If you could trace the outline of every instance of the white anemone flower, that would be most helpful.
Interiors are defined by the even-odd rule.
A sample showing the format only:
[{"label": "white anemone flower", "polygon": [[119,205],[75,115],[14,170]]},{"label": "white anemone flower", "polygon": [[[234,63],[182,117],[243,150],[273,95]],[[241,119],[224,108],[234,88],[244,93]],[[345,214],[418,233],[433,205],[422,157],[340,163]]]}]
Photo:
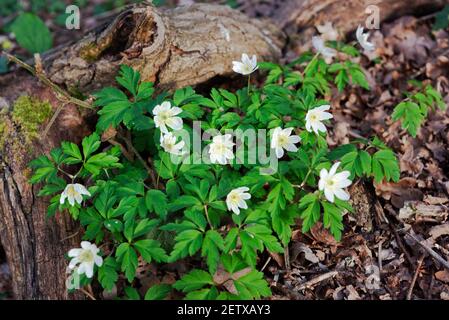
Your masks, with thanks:
[{"label": "white anemone flower", "polygon": [[327,130],[325,126],[322,122],[322,121],[327,120],[333,118],[332,114],[326,111],[330,109],[330,105],[322,105],[322,106],[312,109],[308,111],[305,118],[306,122],[306,130],[310,132],[314,132],[318,135],[319,131],[326,132]]},{"label": "white anemone flower", "polygon": [[61,195],[60,200],[60,204],[63,204],[65,201],[67,197],[68,200],[70,205],[73,206],[75,205],[75,201],[79,204],[81,204],[83,199],[82,195],[84,195],[91,196],[91,195],[87,189],[81,184],[75,183],[77,184],[67,184],[64,190]]},{"label": "white anemone flower", "polygon": [[274,129],[271,142],[271,148],[275,150],[277,158],[282,158],[284,154],[284,149],[291,152],[295,152],[299,149],[294,145],[301,141],[300,137],[296,135],[292,135],[293,128],[289,128],[283,129],[280,126]]},{"label": "white anemone flower", "polygon": [[160,140],[160,144],[165,151],[171,154],[177,155],[181,155],[182,153],[182,149],[186,143],[183,141],[178,142],[180,143],[176,143],[176,137],[173,133],[169,132],[169,133],[161,135]]},{"label": "white anemone flower", "polygon": [[351,175],[349,171],[343,171],[339,173],[335,173],[341,162],[337,162],[330,168],[329,172],[324,168],[320,171],[319,190],[323,191],[324,189],[324,194],[327,200],[332,203],[334,202],[334,197],[335,197],[341,200],[349,200],[350,196],[344,189],[353,183],[347,178]]},{"label": "white anemone flower", "polygon": [[333,58],[337,55],[337,51],[335,49],[331,48],[325,46],[325,43],[323,39],[319,36],[316,36],[312,37],[312,44],[316,51],[322,55],[327,63],[331,63]]},{"label": "white anemone flower", "polygon": [[77,274],[85,274],[88,278],[92,278],[95,264],[99,267],[103,264],[103,260],[101,256],[98,255],[99,249],[96,245],[91,243],[87,241],[81,241],[81,248],[71,249],[68,253],[68,257],[72,258],[69,264],[69,269],[76,269]]},{"label": "white anemone flower", "polygon": [[233,146],[236,144],[232,142],[232,135],[228,134],[223,135],[218,135],[214,137],[210,146],[209,151],[210,159],[212,163],[218,163],[224,165],[229,162],[228,160],[234,159]]},{"label": "white anemone flower", "polygon": [[368,41],[369,33],[363,33],[364,29],[361,25],[359,25],[356,31],[356,36],[357,40],[361,46],[365,51],[373,51],[375,48],[374,44]]},{"label": "white anemone flower", "polygon": [[241,61],[233,61],[233,71],[237,73],[239,73],[243,75],[248,75],[252,73],[258,69],[257,60],[256,54],[255,56],[254,54],[250,60],[249,56],[245,53],[243,53],[241,59]]},{"label": "white anemone flower", "polygon": [[321,37],[324,41],[335,41],[338,39],[339,35],[337,31],[333,26],[332,22],[326,22],[325,24],[321,25],[315,25],[319,33],[320,31]]},{"label": "white anemone flower", "polygon": [[176,116],[181,113],[182,109],[178,107],[174,106],[172,107],[170,102],[164,101],[161,105],[157,105],[153,110],[154,120],[156,127],[160,129],[162,133],[168,133],[167,126],[176,131],[182,129],[183,123],[182,118]]},{"label": "white anemone flower", "polygon": [[240,214],[240,208],[245,209],[249,208],[248,207],[245,201],[251,198],[251,194],[247,193],[248,190],[249,192],[249,187],[240,187],[235,189],[234,189],[227,194],[226,202],[228,210],[233,212],[238,215]]}]

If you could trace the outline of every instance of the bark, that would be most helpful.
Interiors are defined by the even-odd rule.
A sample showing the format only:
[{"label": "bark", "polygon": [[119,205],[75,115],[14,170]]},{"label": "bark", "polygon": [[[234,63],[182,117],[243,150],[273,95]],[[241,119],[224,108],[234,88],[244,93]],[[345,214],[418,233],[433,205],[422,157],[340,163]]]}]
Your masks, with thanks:
[{"label": "bark", "polygon": [[[274,60],[279,59],[285,39],[283,33],[272,24],[249,19],[243,14],[226,7],[213,5],[197,5],[161,12],[148,5],[132,6],[119,14],[107,25],[93,31],[80,41],[55,50],[43,56],[44,69],[49,79],[68,90],[88,94],[101,87],[112,85],[120,64],[124,63],[138,69],[144,81],[155,81],[159,88],[170,89],[203,83],[217,76],[231,75],[232,60],[240,59],[242,51],[258,55],[259,59]],[[37,197],[39,186],[32,186],[27,182],[30,176],[29,161],[42,154],[46,154],[63,140],[79,142],[83,136],[89,133],[89,119],[92,114],[68,104],[63,110],[47,136],[36,139],[30,144],[25,134],[14,120],[10,113],[0,115],[1,122],[7,129],[0,147],[0,236],[12,274],[14,292],[17,299],[69,299],[65,285],[66,262],[63,255],[70,249],[79,245],[80,237],[79,228],[65,212],[47,220],[46,213],[49,199]],[[60,104],[53,92],[41,84],[32,76],[21,69],[0,78],[0,86],[3,97],[10,105],[18,95],[27,94],[50,102],[54,111]],[[47,124],[43,122],[41,129]]]}]

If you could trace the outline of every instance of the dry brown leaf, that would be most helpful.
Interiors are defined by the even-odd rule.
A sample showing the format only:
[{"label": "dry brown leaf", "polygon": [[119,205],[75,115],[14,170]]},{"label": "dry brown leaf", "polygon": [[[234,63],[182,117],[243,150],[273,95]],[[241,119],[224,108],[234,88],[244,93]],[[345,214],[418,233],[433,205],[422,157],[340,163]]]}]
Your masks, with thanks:
[{"label": "dry brown leaf", "polygon": [[339,244],[338,243],[328,230],[324,228],[322,223],[321,222],[317,222],[310,230],[310,232],[314,239],[319,242],[332,246],[336,246]]},{"label": "dry brown leaf", "polygon": [[408,201],[423,200],[423,193],[418,189],[414,187],[417,181],[413,178],[407,177],[402,179],[398,183],[390,182],[384,182],[379,184],[375,184],[376,194],[382,197],[387,200],[391,200],[391,203],[397,208],[402,208],[407,200]]},{"label": "dry brown leaf", "polygon": [[449,270],[448,272],[445,268],[444,270],[439,271],[435,273],[435,278],[440,281],[447,283],[449,283]]},{"label": "dry brown leaf", "polygon": [[435,240],[441,236],[444,235],[449,235],[449,223],[444,223],[446,224],[443,224],[432,227],[429,233],[432,237]]}]

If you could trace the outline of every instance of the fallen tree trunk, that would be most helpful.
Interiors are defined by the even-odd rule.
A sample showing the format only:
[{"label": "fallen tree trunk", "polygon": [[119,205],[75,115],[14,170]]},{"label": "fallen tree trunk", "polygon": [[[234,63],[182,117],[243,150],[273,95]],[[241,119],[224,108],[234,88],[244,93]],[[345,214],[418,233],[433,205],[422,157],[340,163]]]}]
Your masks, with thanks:
[{"label": "fallen tree trunk", "polygon": [[[43,56],[43,65],[48,78],[55,83],[69,91],[87,94],[98,88],[113,84],[119,65],[123,63],[140,70],[143,80],[156,82],[160,88],[169,89],[202,83],[216,76],[229,75],[232,71],[232,61],[240,58],[242,51],[254,54],[265,60],[275,60],[279,58],[285,40],[281,31],[269,23],[250,20],[242,14],[227,7],[211,5],[197,5],[171,10],[161,13],[151,6],[134,6],[120,13],[108,26],[96,30],[78,42]],[[66,262],[64,256],[68,249],[78,246],[80,239],[79,226],[73,223],[67,213],[58,214],[55,218],[45,218],[49,199],[37,197],[38,187],[28,184],[30,173],[28,162],[40,154],[47,153],[64,139],[77,142],[90,131],[87,119],[93,112],[79,111],[74,105],[66,105],[46,137],[30,130],[28,120],[41,129],[46,125],[48,117],[60,104],[53,91],[41,84],[31,74],[20,70],[0,78],[3,108],[0,118],[0,236],[12,274],[14,292],[17,299],[68,299],[65,283]],[[19,103],[11,104],[18,96],[25,94],[31,97]],[[27,116],[36,112],[39,116],[33,120]],[[12,108],[4,106],[9,103]]]}]

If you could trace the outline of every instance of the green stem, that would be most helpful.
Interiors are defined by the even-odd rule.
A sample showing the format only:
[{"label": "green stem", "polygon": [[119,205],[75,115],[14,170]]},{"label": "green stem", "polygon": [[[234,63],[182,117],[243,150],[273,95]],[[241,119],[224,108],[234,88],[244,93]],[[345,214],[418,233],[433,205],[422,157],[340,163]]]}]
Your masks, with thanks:
[{"label": "green stem", "polygon": [[251,76],[249,73],[248,77],[247,92],[248,96],[249,96],[250,90],[250,82]]},{"label": "green stem", "polygon": [[207,220],[209,225],[212,230],[214,229],[209,217],[208,210],[208,209],[207,205],[204,205],[205,213]]},{"label": "green stem", "polygon": [[303,77],[306,74],[309,68],[309,67],[319,55],[319,53],[316,53],[309,63],[308,64],[305,69],[303,73]]}]

